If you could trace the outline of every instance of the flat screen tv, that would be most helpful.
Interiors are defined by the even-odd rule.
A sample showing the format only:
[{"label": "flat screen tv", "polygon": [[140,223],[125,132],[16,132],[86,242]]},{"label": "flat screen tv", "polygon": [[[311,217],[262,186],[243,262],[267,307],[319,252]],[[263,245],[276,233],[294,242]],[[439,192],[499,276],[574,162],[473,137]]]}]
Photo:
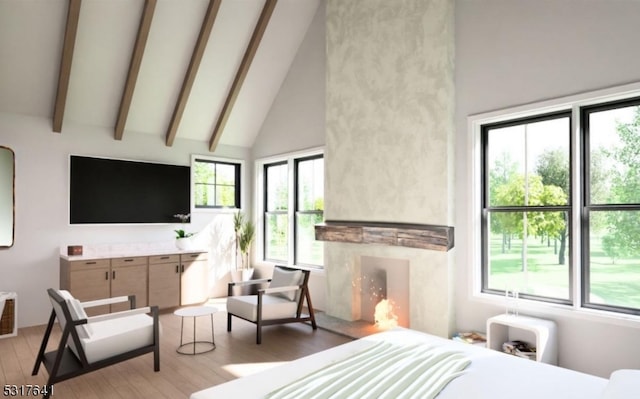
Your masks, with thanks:
[{"label": "flat screen tv", "polygon": [[173,215],[190,213],[190,167],[137,161],[90,157],[70,155],[70,224],[135,224],[174,223],[179,221]]}]

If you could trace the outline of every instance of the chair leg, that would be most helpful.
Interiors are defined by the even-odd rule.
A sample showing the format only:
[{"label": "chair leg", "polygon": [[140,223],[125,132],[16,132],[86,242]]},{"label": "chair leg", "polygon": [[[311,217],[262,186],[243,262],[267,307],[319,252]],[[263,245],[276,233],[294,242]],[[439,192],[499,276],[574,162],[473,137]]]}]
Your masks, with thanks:
[{"label": "chair leg", "polygon": [[256,340],[256,344],[260,345],[261,343],[261,335],[262,327],[261,323],[257,323]]},{"label": "chair leg", "polygon": [[258,292],[257,301],[257,306],[256,323],[257,327],[256,336],[256,344],[261,344],[262,319],[263,294],[262,290]]},{"label": "chair leg", "polygon": [[314,311],[309,292],[308,290],[305,290],[305,297],[307,302],[308,310],[312,325],[312,329],[315,330],[317,329],[317,325],[316,323]]},{"label": "chair leg", "polygon": [[[154,326],[153,325],[154,343],[154,371],[156,372],[160,371],[160,347],[159,324],[159,310],[157,306],[152,306],[151,310]],[[135,296],[133,296],[133,306],[135,306]],[[132,296],[130,296],[130,301],[132,300]]]},{"label": "chair leg", "polygon": [[40,365],[44,359],[44,355],[48,342],[55,320],[56,316],[55,311],[52,311],[49,320],[45,333],[40,347],[32,373],[32,377],[38,374]]},{"label": "chair leg", "polygon": [[232,329],[232,316],[229,312],[227,315],[227,330],[229,333]]},{"label": "chair leg", "polygon": [[160,371],[159,346],[160,345],[156,345],[154,351],[154,371],[156,372]]}]

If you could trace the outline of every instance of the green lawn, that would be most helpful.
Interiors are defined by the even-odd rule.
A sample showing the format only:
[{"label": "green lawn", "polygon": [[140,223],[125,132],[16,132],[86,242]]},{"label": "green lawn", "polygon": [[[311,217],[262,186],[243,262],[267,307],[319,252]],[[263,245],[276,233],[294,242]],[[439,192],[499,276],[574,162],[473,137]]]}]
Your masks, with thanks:
[{"label": "green lawn", "polygon": [[[536,238],[528,238],[527,243],[527,269],[523,272],[522,251],[522,239],[512,239],[510,248],[502,251],[502,236],[493,234],[491,241],[490,270],[489,287],[493,289],[516,289],[520,292],[563,299],[568,299],[570,294],[570,285],[568,249],[565,265],[558,264],[558,255],[554,253],[554,242],[549,246]],[[610,305],[640,308],[640,259],[616,259],[615,263],[605,255],[601,248],[599,238],[591,241],[591,302]]]}]

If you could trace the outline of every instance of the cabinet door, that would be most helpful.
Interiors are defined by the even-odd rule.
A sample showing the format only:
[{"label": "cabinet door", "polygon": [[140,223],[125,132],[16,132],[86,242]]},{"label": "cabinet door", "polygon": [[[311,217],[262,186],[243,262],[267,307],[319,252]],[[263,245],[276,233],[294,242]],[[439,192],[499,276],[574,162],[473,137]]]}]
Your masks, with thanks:
[{"label": "cabinet door", "polygon": [[187,254],[181,255],[181,261],[183,269],[181,280],[181,305],[203,304],[208,298],[208,262],[205,254]]},{"label": "cabinet door", "polygon": [[153,306],[155,305],[162,309],[180,306],[180,265],[177,258],[174,263],[158,263],[149,265],[149,305]]},{"label": "cabinet door", "polygon": [[[147,257],[135,257],[133,258],[124,258],[112,259],[111,264],[111,297],[136,295],[136,307],[138,308],[147,306]],[[124,302],[111,305],[111,312],[128,310],[130,307],[128,302]]]},{"label": "cabinet door", "polygon": [[[69,275],[69,287],[67,288],[74,297],[82,302],[86,301],[109,298],[110,294],[110,275],[109,260],[105,261],[90,262],[72,262]],[[107,313],[109,312],[109,305],[104,306],[87,308],[86,312],[88,316]]]}]

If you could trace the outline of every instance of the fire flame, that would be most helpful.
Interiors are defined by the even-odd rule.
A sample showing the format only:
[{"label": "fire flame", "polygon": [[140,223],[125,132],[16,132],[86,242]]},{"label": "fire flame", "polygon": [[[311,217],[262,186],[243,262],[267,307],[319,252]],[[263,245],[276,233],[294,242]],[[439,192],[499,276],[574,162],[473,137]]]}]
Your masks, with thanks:
[{"label": "fire flame", "polygon": [[394,313],[393,308],[393,303],[387,299],[383,299],[375,306],[374,320],[377,327],[384,330],[392,328],[398,326],[398,316]]}]

